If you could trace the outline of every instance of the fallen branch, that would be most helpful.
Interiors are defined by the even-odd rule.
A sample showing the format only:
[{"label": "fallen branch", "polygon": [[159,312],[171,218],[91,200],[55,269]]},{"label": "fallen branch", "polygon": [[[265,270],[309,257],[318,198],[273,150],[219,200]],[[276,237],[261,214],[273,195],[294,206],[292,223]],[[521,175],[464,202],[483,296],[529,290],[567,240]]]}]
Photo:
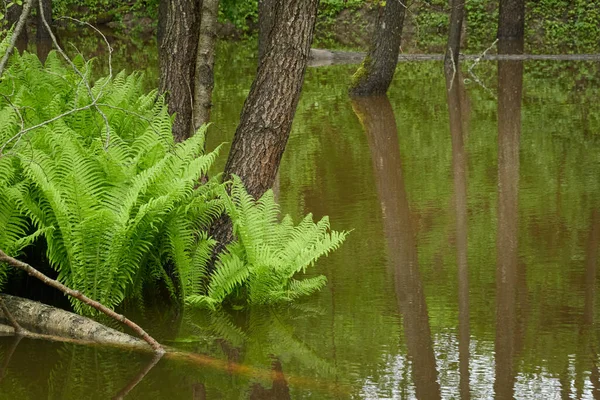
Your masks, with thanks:
[{"label": "fallen branch", "polygon": [[14,49],[16,42],[22,31],[25,25],[26,20],[29,14],[33,1],[34,0],[27,0],[23,6],[22,12],[13,32],[8,48],[0,61],[0,78],[1,78],[7,63],[10,55]]},{"label": "fallen branch", "polygon": [[23,270],[28,274],[42,281],[47,285],[59,290],[65,294],[72,297],[114,319],[122,323],[130,328],[135,332],[157,352],[161,354],[165,352],[162,346],[153,338],[148,334],[138,325],[124,316],[113,311],[97,301],[91,299],[80,292],[69,288],[59,282],[48,277],[29,265],[14,258],[9,256],[0,249],[0,262],[4,262],[13,267]]}]

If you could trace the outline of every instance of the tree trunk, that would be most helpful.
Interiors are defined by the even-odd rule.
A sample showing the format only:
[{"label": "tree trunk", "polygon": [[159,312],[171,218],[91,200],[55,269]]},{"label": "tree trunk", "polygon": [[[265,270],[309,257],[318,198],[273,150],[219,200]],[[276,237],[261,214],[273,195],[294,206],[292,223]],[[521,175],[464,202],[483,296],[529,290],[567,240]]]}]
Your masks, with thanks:
[{"label": "tree trunk", "polygon": [[405,6],[401,0],[388,0],[385,4],[385,8],[379,10],[380,14],[368,54],[367,55],[353,77],[353,81],[350,88],[350,96],[356,96],[382,95],[387,92],[393,78],[398,58],[403,24],[405,13]]},{"label": "tree trunk", "polygon": [[497,36],[500,41],[499,48],[499,53],[503,54],[505,53],[500,45],[505,40],[511,40],[522,41],[524,37],[524,21],[525,7],[524,0],[500,0],[498,31]]},{"label": "tree trunk", "polygon": [[[13,4],[8,10],[7,15],[7,19],[9,27],[16,25],[20,17],[24,7],[17,4]],[[26,27],[24,27],[17,38],[15,47],[17,48],[20,53],[22,53],[26,50],[28,42],[28,36]]]},{"label": "tree trunk", "polygon": [[194,82],[200,24],[199,13],[201,2],[197,0],[161,0],[159,4],[159,18],[157,34],[158,39],[160,76],[159,83],[159,92],[166,96],[170,113],[176,113],[173,129],[173,134],[176,141],[182,141],[189,137],[193,134],[193,114]]},{"label": "tree trunk", "polygon": [[219,0],[203,0],[202,4],[197,53],[195,73],[195,86],[193,112],[194,116],[194,131],[200,128],[200,126],[209,122],[212,103],[212,93],[214,86],[214,63],[216,36],[217,23]]},{"label": "tree trunk", "polygon": [[458,69],[458,62],[461,42],[462,28],[464,18],[465,0],[451,0],[451,11],[450,20],[448,41],[445,56],[445,66],[446,70],[454,71]]},{"label": "tree trunk", "polygon": [[239,125],[236,131],[226,165],[223,179],[228,180],[233,173],[239,176],[252,196],[258,198],[272,186],[289,136],[293,119],[299,99],[309,55],[317,11],[318,0],[275,0],[275,22],[264,58],[258,67],[257,74],[243,108]]},{"label": "tree trunk", "polygon": [[[39,9],[41,5],[37,2],[36,39],[36,50],[38,57],[42,63],[44,63],[52,47],[52,39],[42,19],[42,14]],[[52,0],[42,0],[41,4],[43,8],[43,15],[49,26],[53,27],[52,12]]]},{"label": "tree trunk", "polygon": [[269,38],[275,22],[275,13],[274,0],[259,0],[258,3],[259,35],[258,40],[258,58],[259,66],[262,61],[267,50]]},{"label": "tree trunk", "polygon": [[[1,297],[10,312],[20,325],[29,330],[40,334],[78,340],[84,342],[100,343],[126,347],[150,349],[147,343],[124,333],[115,330],[88,318],[77,315],[73,313],[26,299],[2,294]],[[7,317],[0,313],[0,321],[6,321]]]}]

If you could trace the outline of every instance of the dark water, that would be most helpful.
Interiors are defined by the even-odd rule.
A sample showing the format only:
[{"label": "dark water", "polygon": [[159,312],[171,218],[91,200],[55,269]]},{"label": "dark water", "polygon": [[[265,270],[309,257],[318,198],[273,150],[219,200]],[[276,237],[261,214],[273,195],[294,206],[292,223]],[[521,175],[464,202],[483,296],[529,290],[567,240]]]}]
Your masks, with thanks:
[{"label": "dark water", "polygon": [[[317,218],[328,214],[335,229],[354,229],[343,247],[315,267],[330,279],[326,289],[306,301],[285,307],[253,309],[235,314],[187,312],[182,316],[148,310],[140,322],[165,343],[197,355],[163,358],[154,366],[152,356],[106,349],[9,338],[1,339],[0,399],[101,399],[126,397],[132,399],[345,399],[349,398],[384,399],[483,399],[585,399],[600,398],[598,309],[596,305],[598,253],[600,238],[600,154],[599,65],[591,62],[505,62],[478,64],[469,75],[467,63],[462,74],[447,82],[439,62],[400,64],[389,97],[351,102],[345,93],[354,66],[310,68],[276,187],[283,211],[297,218],[311,211]],[[215,105],[210,143],[230,142],[254,71],[253,49],[224,44],[219,47]],[[128,67],[136,65],[149,71],[149,86],[156,77],[154,48],[141,45],[117,54],[115,62]]]}]

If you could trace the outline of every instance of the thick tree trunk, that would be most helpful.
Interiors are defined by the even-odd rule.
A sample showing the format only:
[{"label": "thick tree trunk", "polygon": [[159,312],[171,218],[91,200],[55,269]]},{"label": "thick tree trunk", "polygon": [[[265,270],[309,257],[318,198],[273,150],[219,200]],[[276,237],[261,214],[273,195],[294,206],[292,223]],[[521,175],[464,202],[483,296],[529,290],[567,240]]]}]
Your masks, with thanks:
[{"label": "thick tree trunk", "polygon": [[462,28],[464,18],[465,0],[451,0],[451,10],[448,41],[445,56],[445,69],[454,71],[458,69],[458,62],[461,42]]},{"label": "thick tree trunk", "polygon": [[233,174],[239,175],[251,196],[258,198],[272,186],[288,139],[303,83],[311,45],[318,4],[318,0],[276,0],[275,5],[275,23],[264,58],[258,67],[257,74],[243,108],[226,165],[223,179],[228,179]]},{"label": "thick tree trunk", "polygon": [[195,86],[193,112],[194,116],[194,131],[200,128],[200,126],[209,122],[212,103],[212,93],[214,86],[214,63],[216,36],[217,23],[219,0],[203,0],[202,4],[198,43],[195,73]]},{"label": "thick tree trunk", "polygon": [[503,54],[507,52],[501,47],[502,42],[507,43],[507,41],[522,41],[524,37],[524,23],[525,5],[524,0],[500,0],[498,31],[497,35],[500,42],[498,47],[499,53]]},{"label": "thick tree trunk", "polygon": [[394,280],[398,307],[401,314],[408,355],[411,361],[413,379],[417,399],[441,399],[441,393],[437,377],[436,363],[432,341],[427,305],[418,263],[417,245],[412,225],[410,209],[404,181],[399,147],[397,126],[392,107],[387,96],[353,97],[352,106],[365,131],[369,145],[379,200],[381,205],[390,272],[394,275]]},{"label": "thick tree trunk", "polygon": [[269,38],[274,26],[275,20],[275,0],[258,0],[259,33],[258,42],[258,54],[259,66],[262,61],[266,52],[269,42]]},{"label": "thick tree trunk", "polygon": [[[38,0],[37,5],[36,36],[36,51],[39,59],[44,63],[52,47],[52,39],[42,19],[42,14],[40,11],[40,3]],[[52,0],[42,0],[41,5],[43,9],[43,15],[49,26],[53,27],[52,12]]]},{"label": "thick tree trunk", "polygon": [[405,12],[405,8],[404,3],[400,0],[389,0],[385,2],[384,8],[380,9],[380,13],[369,51],[363,62],[354,75],[350,90],[350,95],[355,96],[384,95],[387,91],[393,78],[398,58]]},{"label": "thick tree trunk", "polygon": [[157,35],[158,37],[160,74],[159,91],[166,96],[170,113],[176,113],[173,129],[173,134],[176,141],[182,141],[189,137],[193,134],[193,114],[194,82],[200,22],[199,18],[200,0],[161,0],[159,4],[159,18]]}]

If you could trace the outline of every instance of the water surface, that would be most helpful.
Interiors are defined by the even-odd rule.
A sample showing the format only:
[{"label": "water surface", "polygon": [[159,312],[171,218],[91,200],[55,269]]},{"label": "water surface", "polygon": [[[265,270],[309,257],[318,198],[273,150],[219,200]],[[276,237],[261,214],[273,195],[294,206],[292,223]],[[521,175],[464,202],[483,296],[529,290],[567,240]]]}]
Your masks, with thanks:
[{"label": "water surface", "polygon": [[[310,68],[275,189],[283,211],[297,218],[311,211],[317,218],[329,214],[334,229],[353,230],[342,248],[317,264],[312,274],[324,273],[330,281],[325,289],[305,301],[288,306],[215,314],[197,311],[177,316],[172,312],[147,310],[141,324],[165,343],[198,354],[182,358],[164,358],[154,365],[151,356],[109,349],[1,338],[0,399],[100,399],[124,397],[129,399],[349,399],[453,399],[458,398],[539,399],[600,398],[598,310],[596,306],[598,251],[600,237],[600,158],[599,67],[594,62],[546,62],[498,61],[478,64],[469,75],[467,62],[461,75],[446,79],[440,62],[400,63],[388,97],[352,101],[345,94],[354,66]],[[220,44],[217,65],[215,103],[209,146],[231,141],[255,68],[254,52],[245,45]],[[156,81],[154,46],[140,43],[115,54],[115,66],[146,69],[150,87]]]}]

